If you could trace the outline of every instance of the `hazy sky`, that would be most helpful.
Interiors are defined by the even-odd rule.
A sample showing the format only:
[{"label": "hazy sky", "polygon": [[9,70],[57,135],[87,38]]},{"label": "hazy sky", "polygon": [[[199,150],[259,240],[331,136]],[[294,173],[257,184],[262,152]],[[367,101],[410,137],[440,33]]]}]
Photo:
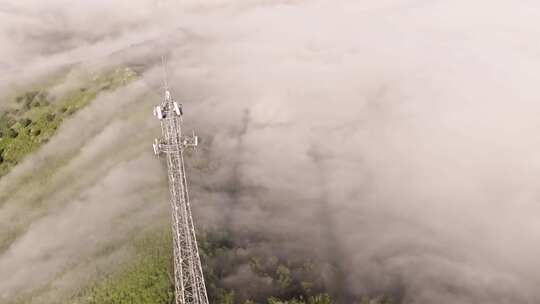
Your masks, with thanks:
[{"label": "hazy sky", "polygon": [[[194,207],[199,225],[246,227],[273,235],[288,233],[292,240],[281,245],[293,252],[305,251],[338,260],[346,271],[343,284],[350,294],[389,292],[401,295],[404,303],[536,303],[540,301],[540,217],[538,182],[540,175],[540,105],[536,93],[540,77],[540,43],[536,35],[540,25],[540,5],[533,1],[342,0],[338,1],[172,1],[33,1],[0,2],[0,70],[6,83],[66,63],[99,60],[114,63],[117,58],[106,56],[121,49],[132,61],[146,61],[167,54],[173,93],[185,104],[186,124],[209,139],[200,155],[215,168],[210,172],[192,170]],[[152,105],[157,102],[161,74],[158,67],[141,76],[140,81],[109,96],[99,96],[96,105],[77,114],[93,131],[78,135],[73,121],[65,123],[53,148],[53,142],[0,183],[0,192],[40,163],[45,154],[71,154],[73,137],[81,151],[58,178],[93,168],[97,159],[109,164],[63,190],[54,190],[45,197],[52,210],[36,216],[35,222],[6,252],[0,253],[0,297],[15,293],[20,284],[32,276],[28,269],[39,266],[48,271],[34,278],[36,286],[54,279],[60,269],[78,261],[78,253],[91,250],[75,240],[89,234],[111,241],[122,236],[108,233],[105,226],[133,206],[166,215],[166,204],[159,208],[131,192],[134,185],[160,193],[166,187],[160,162],[151,159],[150,144],[158,129],[150,114]],[[90,217],[83,230],[72,233],[81,196],[96,217]],[[27,197],[16,197],[0,208],[0,219],[24,216],[16,205]],[[135,128],[143,133],[124,140],[127,145],[117,145],[121,132]],[[57,258],[46,260],[25,254],[29,252],[58,252]],[[133,106],[133,115],[115,116],[125,112],[125,105]],[[134,174],[142,164],[148,169],[140,176]],[[135,216],[125,230],[137,229]],[[39,241],[54,233],[56,242]],[[63,223],[60,230],[49,223]],[[106,193],[109,204],[101,204]],[[108,217],[99,216],[106,207]]]}]

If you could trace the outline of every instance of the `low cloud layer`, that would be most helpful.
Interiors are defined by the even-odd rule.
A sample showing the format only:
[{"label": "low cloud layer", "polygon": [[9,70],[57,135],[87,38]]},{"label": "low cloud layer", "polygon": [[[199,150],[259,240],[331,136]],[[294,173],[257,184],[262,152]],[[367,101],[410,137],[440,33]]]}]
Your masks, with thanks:
[{"label": "low cloud layer", "polygon": [[[99,58],[112,53],[114,58],[156,62],[162,54],[168,54],[169,76],[176,97],[184,103],[187,127],[200,131],[203,145],[190,173],[196,221],[200,226],[255,231],[280,240],[281,249],[292,254],[312,253],[339,266],[341,291],[351,296],[392,292],[405,303],[535,303],[539,301],[540,266],[538,262],[540,234],[537,179],[540,174],[539,133],[540,104],[536,98],[539,43],[535,39],[540,7],[536,2],[494,1],[279,1],[223,1],[177,3],[139,0],[126,7],[100,2],[79,6],[54,0],[45,7],[12,3],[2,11],[7,17],[0,38],[11,43],[0,51],[4,58],[31,59],[25,69]],[[154,215],[157,207],[138,192],[126,195],[133,189],[165,190],[164,175],[158,161],[150,160],[148,145],[157,131],[151,118],[143,115],[159,97],[159,67],[147,71],[138,83],[108,97],[102,96],[93,107],[77,114],[90,127],[95,117],[101,117],[95,131],[76,136],[74,122],[67,122],[56,139],[70,149],[70,138],[80,138],[81,153],[64,169],[66,176],[92,168],[96,162],[107,167],[78,184],[48,194],[52,210],[40,213],[29,227],[0,257],[0,282],[10,281],[0,285],[0,296],[14,294],[29,276],[28,269],[44,265],[41,258],[25,255],[34,249],[47,256],[59,251],[61,259],[51,258],[35,285],[54,278],[54,272],[73,262],[73,254],[92,250],[77,242],[80,236],[94,233],[96,240],[116,238],[106,233],[108,222],[134,206]],[[15,196],[0,208],[0,219],[24,217],[16,204],[25,198]],[[7,185],[39,163],[39,153],[8,177]],[[58,234],[51,222],[65,224],[71,233],[49,242],[47,235]],[[80,207],[92,210],[79,231],[75,229]],[[56,32],[61,33],[57,47],[46,47]],[[35,16],[42,12],[59,17],[52,22]],[[196,162],[209,162],[211,170],[197,170]],[[63,197],[62,191],[72,191],[76,196]],[[102,204],[106,193],[112,204]],[[5,69],[16,69],[11,63],[4,63]],[[25,266],[13,270],[14,261]],[[102,211],[110,216],[96,216]]]}]

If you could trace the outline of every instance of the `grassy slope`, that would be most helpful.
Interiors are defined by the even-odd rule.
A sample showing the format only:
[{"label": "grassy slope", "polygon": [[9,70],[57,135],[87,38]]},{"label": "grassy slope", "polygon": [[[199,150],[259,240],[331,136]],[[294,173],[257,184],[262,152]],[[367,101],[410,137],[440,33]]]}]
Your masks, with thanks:
[{"label": "grassy slope", "polygon": [[100,279],[85,290],[82,291],[80,296],[74,301],[91,304],[124,303],[140,304],[147,303],[170,303],[173,298],[173,287],[170,275],[172,271],[171,262],[172,257],[171,252],[171,238],[168,230],[162,229],[150,233],[135,241],[134,245],[136,252],[135,258],[125,265],[122,271],[112,274]]},{"label": "grassy slope", "polygon": [[[29,154],[37,150],[53,136],[64,119],[78,111],[89,103],[102,91],[112,90],[128,83],[137,76],[130,68],[112,68],[91,74],[83,72],[74,72],[78,67],[68,67],[57,71],[38,83],[32,83],[25,90],[2,99],[2,107],[0,111],[0,179],[5,178],[4,176]],[[25,185],[31,187],[37,183],[29,181],[44,180],[62,165],[70,159],[60,158],[45,166],[41,166],[39,171],[20,177],[15,187],[11,186],[4,189],[0,194],[0,207],[7,201],[11,195],[19,192],[19,185]],[[28,223],[22,218],[0,223],[0,252],[4,251],[24,230]],[[47,93],[59,86],[65,86],[66,83],[76,83],[54,95]]]},{"label": "grassy slope", "polygon": [[134,78],[135,74],[128,69],[119,68],[101,74],[82,86],[71,89],[62,96],[56,97],[57,101],[47,93],[49,87],[43,86],[16,96],[13,105],[0,113],[0,177],[5,175],[27,155],[37,149],[54,135],[58,127],[65,118],[72,115],[93,100],[100,91],[111,90],[125,84]]}]

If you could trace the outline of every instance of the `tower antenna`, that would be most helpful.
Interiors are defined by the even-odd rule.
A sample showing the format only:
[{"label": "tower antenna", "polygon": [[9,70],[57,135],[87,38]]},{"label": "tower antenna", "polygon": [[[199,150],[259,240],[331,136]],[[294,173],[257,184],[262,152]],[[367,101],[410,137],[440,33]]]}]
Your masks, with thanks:
[{"label": "tower antenna", "polygon": [[162,62],[163,77],[164,81],[164,88],[167,92],[168,88],[168,75],[167,70],[165,54],[161,56]]}]

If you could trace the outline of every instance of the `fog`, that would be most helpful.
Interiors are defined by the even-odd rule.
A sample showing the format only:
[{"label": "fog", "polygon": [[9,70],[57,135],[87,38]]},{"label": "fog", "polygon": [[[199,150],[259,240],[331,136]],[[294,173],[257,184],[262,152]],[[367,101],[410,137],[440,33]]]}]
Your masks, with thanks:
[{"label": "fog", "polygon": [[[329,288],[348,297],[385,293],[397,296],[403,303],[535,303],[540,301],[540,261],[540,223],[536,181],[540,176],[539,104],[536,99],[540,65],[540,43],[535,39],[540,18],[540,4],[530,1],[422,1],[418,0],[352,1],[187,1],[73,2],[59,1],[14,1],[0,5],[0,69],[4,83],[18,82],[66,64],[97,61],[103,65],[127,61],[153,65],[166,54],[172,92],[184,105],[186,126],[201,134],[201,149],[191,158],[189,176],[196,224],[200,227],[264,234],[269,241],[260,248],[291,255],[313,255],[336,266],[338,273],[327,277]],[[120,242],[129,233],[160,219],[168,221],[165,173],[159,160],[152,159],[151,142],[160,130],[151,116],[151,106],[159,100],[161,72],[159,65],[147,70],[135,83],[112,93],[105,93],[63,125],[56,138],[0,181],[0,194],[10,193],[0,205],[0,228],[7,231],[16,223],[25,227],[8,248],[0,253],[0,300],[82,273],[83,266],[67,271],[68,265],[80,265],[95,253],[97,244]],[[49,183],[20,184],[25,176],[39,170],[50,157],[70,158]],[[251,278],[240,268],[230,284],[240,284]],[[196,162],[208,162],[211,169],[197,169]],[[39,198],[42,208],[29,207]]]}]

